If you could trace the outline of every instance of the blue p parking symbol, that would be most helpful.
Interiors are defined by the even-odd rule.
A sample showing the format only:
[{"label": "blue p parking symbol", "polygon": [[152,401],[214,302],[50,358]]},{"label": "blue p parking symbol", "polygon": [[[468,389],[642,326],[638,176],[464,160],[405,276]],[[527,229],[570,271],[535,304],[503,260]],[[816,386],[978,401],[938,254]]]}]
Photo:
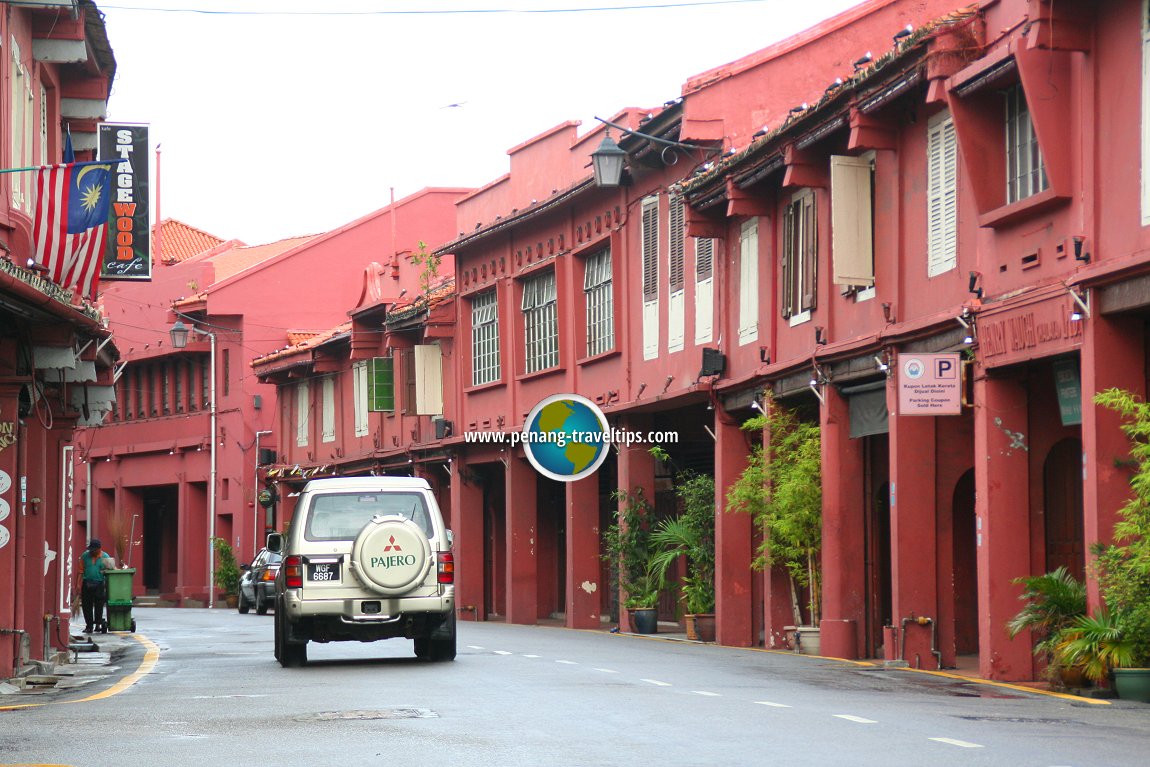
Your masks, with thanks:
[{"label": "blue p parking symbol", "polygon": [[935,359],[935,379],[953,379],[957,377],[957,367],[952,359]]}]

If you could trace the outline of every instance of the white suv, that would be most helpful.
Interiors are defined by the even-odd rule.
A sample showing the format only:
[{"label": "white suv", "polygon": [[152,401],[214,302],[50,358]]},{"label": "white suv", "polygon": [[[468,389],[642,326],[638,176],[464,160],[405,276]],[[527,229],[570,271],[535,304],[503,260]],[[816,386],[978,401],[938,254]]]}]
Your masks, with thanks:
[{"label": "white suv", "polygon": [[316,479],[304,485],[288,533],[268,535],[268,548],[284,555],[276,583],[275,620],[275,657],[283,667],[301,666],[307,661],[307,642],[368,641],[399,637],[413,639],[416,656],[437,662],[456,658],[456,624],[454,608],[454,566],[450,536],[427,480],[408,477],[367,477]]}]

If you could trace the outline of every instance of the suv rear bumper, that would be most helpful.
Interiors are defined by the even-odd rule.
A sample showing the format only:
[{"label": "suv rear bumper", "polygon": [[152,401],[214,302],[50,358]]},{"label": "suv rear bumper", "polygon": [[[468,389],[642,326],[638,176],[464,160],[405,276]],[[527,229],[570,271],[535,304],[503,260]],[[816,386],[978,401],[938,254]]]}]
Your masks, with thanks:
[{"label": "suv rear bumper", "polygon": [[[288,590],[284,595],[285,613],[292,639],[324,642],[335,641],[373,641],[379,639],[400,637],[413,638],[440,633],[439,629],[447,624],[454,610],[454,589],[450,586],[442,595],[396,598],[365,596],[354,598],[300,600],[297,590]],[[376,606],[379,611],[371,612]]]}]

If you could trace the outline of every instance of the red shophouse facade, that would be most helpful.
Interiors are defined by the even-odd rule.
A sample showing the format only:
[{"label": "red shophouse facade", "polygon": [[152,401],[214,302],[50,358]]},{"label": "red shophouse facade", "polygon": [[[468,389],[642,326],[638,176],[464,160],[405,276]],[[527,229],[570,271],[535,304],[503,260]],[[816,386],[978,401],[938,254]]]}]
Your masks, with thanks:
[{"label": "red shophouse facade", "polygon": [[[25,266],[33,253],[31,216],[35,201],[33,173],[19,172],[0,175],[0,416],[0,680],[20,671],[32,659],[47,660],[66,648],[73,561],[84,548],[83,527],[76,524],[70,456],[75,450],[72,440],[76,426],[100,416],[112,402],[112,368],[119,355],[97,307]],[[5,44],[0,69],[5,86],[0,91],[0,118],[3,122],[0,165],[12,169],[60,162],[65,124],[70,126],[78,160],[94,159],[97,121],[103,118],[116,64],[100,14],[92,2],[79,2],[76,16],[59,10],[4,3],[0,21],[0,39]]]},{"label": "red shophouse facade", "polygon": [[[261,464],[273,464],[285,441],[278,431],[276,389],[255,379],[249,360],[321,334],[339,322],[360,291],[367,265],[381,261],[388,290],[418,292],[417,279],[401,253],[417,251],[419,242],[445,240],[454,226],[450,206],[467,189],[425,189],[331,232],[250,247],[225,242],[195,256],[180,259],[171,249],[176,243],[165,228],[167,264],[159,265],[152,282],[115,285],[101,296],[113,330],[124,349],[124,367],[119,371],[117,407],[105,422],[79,436],[82,481],[76,498],[90,518],[89,529],[103,532],[114,518],[136,531],[128,561],[137,568],[136,591],[175,605],[214,605],[218,596],[209,584],[212,536],[228,541],[241,564],[261,549],[267,530],[279,526],[278,509],[259,505],[257,472]],[[193,329],[185,349],[173,349],[169,331],[177,319]]]}]

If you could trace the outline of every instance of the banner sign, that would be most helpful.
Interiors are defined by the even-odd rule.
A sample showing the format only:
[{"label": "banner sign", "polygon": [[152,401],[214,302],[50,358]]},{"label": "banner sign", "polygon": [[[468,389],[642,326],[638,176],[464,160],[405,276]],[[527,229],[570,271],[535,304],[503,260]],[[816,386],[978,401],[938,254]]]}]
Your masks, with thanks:
[{"label": "banner sign", "polygon": [[961,413],[961,388],[960,355],[956,352],[935,354],[898,354],[899,388],[899,415],[956,415]]},{"label": "banner sign", "polygon": [[99,129],[99,159],[116,161],[112,174],[113,192],[109,222],[108,245],[103,261],[100,275],[102,280],[151,280],[149,185],[149,166],[148,125],[100,124]]}]

